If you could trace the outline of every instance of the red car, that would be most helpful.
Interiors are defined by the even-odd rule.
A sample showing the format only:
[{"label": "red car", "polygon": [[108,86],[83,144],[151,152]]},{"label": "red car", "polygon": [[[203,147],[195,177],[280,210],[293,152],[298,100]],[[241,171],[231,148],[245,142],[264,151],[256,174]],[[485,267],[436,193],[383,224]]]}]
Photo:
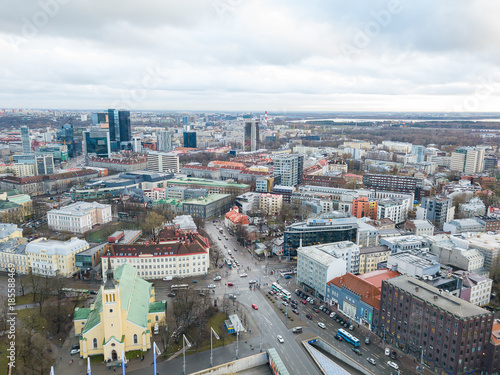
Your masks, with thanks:
[{"label": "red car", "polygon": [[307,303],[306,300],[301,300],[301,303],[306,304]]},{"label": "red car", "polygon": [[234,286],[234,283],[230,282],[228,282],[227,285],[230,286]]},{"label": "red car", "polygon": [[253,309],[258,310],[258,309],[257,305],[253,304],[251,305]]}]

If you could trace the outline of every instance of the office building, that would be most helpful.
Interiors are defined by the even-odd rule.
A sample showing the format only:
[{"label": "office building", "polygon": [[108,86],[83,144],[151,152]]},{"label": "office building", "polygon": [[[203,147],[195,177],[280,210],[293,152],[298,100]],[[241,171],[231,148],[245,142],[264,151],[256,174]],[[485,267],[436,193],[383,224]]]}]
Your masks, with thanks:
[{"label": "office building", "polygon": [[296,154],[281,154],[283,155],[278,155],[273,159],[274,165],[274,176],[280,176],[281,180],[280,185],[292,187],[298,185],[302,183],[304,164],[304,155]]},{"label": "office building", "polygon": [[53,155],[51,154],[36,154],[35,157],[35,163],[37,175],[50,175],[54,173],[54,162]]},{"label": "office building", "polygon": [[407,235],[409,236],[400,236],[381,238],[380,244],[388,247],[392,254],[398,253],[400,252],[412,250],[419,249],[426,247],[426,239],[421,236]]},{"label": "office building", "polygon": [[64,231],[76,233],[84,233],[92,229],[94,225],[107,223],[112,220],[111,205],[94,202],[90,203],[86,202],[77,202],[67,206],[47,212],[48,227],[52,230],[57,231]]},{"label": "office building", "polygon": [[485,153],[484,148],[474,147],[460,147],[455,150],[451,155],[451,160],[450,169],[454,171],[462,172],[468,174],[473,174],[482,172],[484,168],[484,161]]},{"label": "office building", "polygon": [[48,240],[44,238],[38,239],[28,243],[26,246],[26,254],[33,273],[45,276],[54,276],[59,275],[65,277],[72,277],[78,270],[75,261],[75,255],[89,248],[89,244],[84,240],[74,237],[67,241],[62,241]]},{"label": "office building", "polygon": [[28,127],[26,126],[22,126],[21,128],[21,132],[22,150],[23,154],[28,154],[32,152],[31,147],[30,132]]},{"label": "office building", "polygon": [[179,187],[183,187],[195,189],[206,189],[209,194],[221,193],[222,194],[231,194],[237,196],[245,193],[250,192],[250,186],[245,184],[241,184],[222,181],[208,180],[209,179],[192,178],[184,178],[172,179],[167,181],[167,187],[175,186]]},{"label": "office building", "polygon": [[103,124],[108,124],[108,113],[92,113],[92,127],[96,128],[100,128],[100,125]]},{"label": "office building", "polygon": [[432,252],[439,255],[439,261],[444,266],[449,266],[468,271],[472,271],[476,273],[483,273],[484,269],[484,256],[476,249],[469,248],[469,242],[460,236],[449,236],[441,233],[440,235],[428,236],[427,239]]},{"label": "office building", "polygon": [[244,151],[256,151],[260,148],[259,121],[249,120],[244,120]]},{"label": "office building", "polygon": [[76,308],[73,319],[75,335],[79,336],[80,352],[80,357],[86,358],[90,356],[102,355],[106,362],[121,362],[123,354],[131,351],[144,353],[151,348],[152,334],[154,325],[165,321],[166,301],[155,301],[155,293],[153,284],[146,281],[138,276],[138,270],[128,263],[120,265],[113,273],[111,267],[90,308]]},{"label": "office building", "polygon": [[383,264],[387,261],[390,251],[387,246],[380,246],[360,247],[359,264],[359,273],[362,274],[374,271],[381,268]]},{"label": "office building", "polygon": [[461,375],[475,372],[480,373],[483,369],[485,358],[485,347],[490,340],[493,321],[493,314],[477,306],[451,295],[420,280],[405,275],[383,281],[380,305],[380,314],[375,320],[375,327],[380,336],[385,338],[389,343],[396,346],[405,353],[411,353],[419,363],[421,359],[424,365],[434,372]]},{"label": "office building", "polygon": [[366,187],[371,189],[391,191],[397,192],[410,193],[414,195],[415,199],[420,200],[422,194],[423,182],[423,178],[410,177],[406,176],[393,175],[375,174],[368,173],[363,176],[363,182]]},{"label": "office building", "polygon": [[417,209],[417,220],[429,220],[437,226],[442,228],[444,224],[450,222],[454,217],[454,211],[453,202],[451,198],[443,197],[426,197],[422,199],[421,204]]},{"label": "office building", "polygon": [[125,111],[121,110],[123,111],[118,111],[119,125],[119,132],[120,136],[119,140],[121,144],[123,142],[127,142],[131,141],[132,137],[131,127],[130,116],[130,111]]},{"label": "office building", "polygon": [[73,125],[69,123],[61,125],[61,127],[57,132],[57,141],[67,146],[68,154],[69,157],[72,158],[76,156],[76,143],[75,141]]},{"label": "office building", "polygon": [[309,219],[305,222],[296,223],[286,227],[284,235],[284,256],[296,256],[296,250],[300,247],[343,241],[356,241],[357,230],[358,226],[356,218],[348,217],[350,218],[336,218],[330,219],[326,218],[314,219]]},{"label": "office building", "polygon": [[132,144],[132,151],[135,153],[141,153],[142,151],[142,144],[141,142],[142,138],[140,137],[133,137],[131,142]]},{"label": "office building", "polygon": [[109,131],[101,130],[92,130],[84,133],[84,154],[87,159],[90,156],[95,156],[103,158],[109,158],[111,154],[111,150],[110,135]]},{"label": "office building", "polygon": [[485,232],[495,231],[500,230],[500,219],[497,217],[487,216],[481,215],[474,218],[474,220],[478,221],[483,227]]},{"label": "office building", "polygon": [[173,133],[169,131],[166,131],[162,130],[157,133],[157,151],[164,152],[168,152],[172,151],[172,141]]},{"label": "office building", "polygon": [[369,329],[372,329],[374,316],[379,314],[380,306],[381,285],[384,280],[400,276],[400,273],[386,269],[380,269],[372,272],[357,276],[350,273],[334,278],[327,282],[326,289],[326,301],[332,306],[337,306],[338,311],[350,319],[351,323],[356,323],[364,326]]},{"label": "office building", "polygon": [[448,232],[452,234],[459,234],[467,232],[484,232],[484,226],[479,222],[474,219],[455,219],[443,225],[443,231]]},{"label": "office building", "polygon": [[184,132],[183,135],[183,146],[187,148],[197,148],[197,136],[196,132]]},{"label": "office building", "polygon": [[297,249],[297,269],[296,284],[319,299],[324,300],[326,295],[326,283],[333,278],[345,274],[347,266],[345,260],[323,251],[315,246],[309,246]]},{"label": "office building", "polygon": [[421,145],[412,145],[411,148],[411,154],[417,156],[417,158],[416,162],[419,163],[423,163],[425,160],[425,153],[426,147]]},{"label": "office building", "polygon": [[233,199],[231,194],[211,194],[204,197],[193,198],[182,202],[182,211],[193,217],[198,217],[204,220],[215,217],[220,217],[231,207]]},{"label": "office building", "polygon": [[164,173],[164,172],[173,173],[179,173],[179,156],[174,153],[152,152],[147,153],[147,170],[150,171]]}]

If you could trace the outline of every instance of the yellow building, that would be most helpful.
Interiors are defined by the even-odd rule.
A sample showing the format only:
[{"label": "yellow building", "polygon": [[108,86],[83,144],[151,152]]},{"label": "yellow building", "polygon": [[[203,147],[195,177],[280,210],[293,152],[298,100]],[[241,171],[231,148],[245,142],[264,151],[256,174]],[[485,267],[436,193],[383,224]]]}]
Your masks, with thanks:
[{"label": "yellow building", "polygon": [[376,246],[372,247],[364,247],[360,248],[359,273],[362,274],[369,272],[374,271],[378,269],[378,264],[382,262],[386,262],[390,253],[390,251],[387,246]]},{"label": "yellow building", "polygon": [[81,357],[86,358],[93,355],[103,354],[105,360],[118,361],[122,360],[122,352],[137,350],[145,351],[151,348],[151,330],[155,323],[165,321],[165,301],[155,302],[154,285],[137,276],[137,271],[132,265],[124,264],[113,271],[109,263],[105,285],[101,286],[94,303],[88,308],[75,309],[74,319],[75,335],[79,336]]},{"label": "yellow building", "polygon": [[22,229],[16,226],[18,225],[14,224],[2,224],[4,223],[0,224],[0,242],[6,242],[11,239],[14,238],[21,238],[23,235]]},{"label": "yellow building", "polygon": [[64,277],[69,277],[78,272],[75,262],[75,255],[89,248],[89,244],[84,240],[74,237],[67,241],[63,241],[47,240],[43,238],[30,242],[26,247],[26,254],[33,273],[48,276],[60,275]]}]

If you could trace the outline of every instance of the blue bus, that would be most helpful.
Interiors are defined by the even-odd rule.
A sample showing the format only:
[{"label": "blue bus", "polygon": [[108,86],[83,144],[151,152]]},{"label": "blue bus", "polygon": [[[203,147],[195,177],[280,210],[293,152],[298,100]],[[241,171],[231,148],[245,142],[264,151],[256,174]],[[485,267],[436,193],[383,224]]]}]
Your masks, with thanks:
[{"label": "blue bus", "polygon": [[359,347],[360,343],[360,340],[355,337],[345,330],[343,329],[338,329],[337,334],[340,337],[344,340],[351,344],[355,347]]}]

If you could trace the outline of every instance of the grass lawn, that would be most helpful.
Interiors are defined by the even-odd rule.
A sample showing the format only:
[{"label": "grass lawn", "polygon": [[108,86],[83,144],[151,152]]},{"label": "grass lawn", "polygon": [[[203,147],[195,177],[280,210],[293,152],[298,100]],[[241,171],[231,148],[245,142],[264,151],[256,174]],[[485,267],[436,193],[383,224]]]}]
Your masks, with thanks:
[{"label": "grass lawn", "polygon": [[0,368],[2,368],[6,369],[7,367],[8,360],[7,355],[8,355],[7,351],[8,347],[7,342],[8,342],[7,338],[7,334],[4,338],[0,340],[0,354],[1,352],[0,359]]},{"label": "grass lawn", "polygon": [[125,356],[126,356],[127,359],[135,359],[139,358],[146,353],[140,350],[134,350],[132,351],[126,352]]},{"label": "grass lawn", "polygon": [[33,294],[27,294],[23,296],[17,296],[16,299],[16,305],[21,305],[33,303]]},{"label": "grass lawn", "polygon": [[90,356],[90,360],[91,364],[102,364],[104,361],[104,356],[103,354],[100,354],[96,355]]},{"label": "grass lawn", "polygon": [[40,322],[39,320],[39,325],[42,326],[37,330],[41,330],[41,327],[46,326],[45,325],[45,320],[41,317],[39,315],[39,309],[37,308],[32,308],[30,309],[26,309],[18,310],[17,313],[17,319],[21,319],[24,323],[28,323],[31,316],[32,318],[33,314],[35,314],[39,316]]},{"label": "grass lawn", "polygon": [[141,229],[137,224],[129,222],[119,221],[121,222],[114,222],[106,225],[91,233],[87,235],[87,242],[99,243],[106,242],[109,235],[118,230],[133,229]]}]

